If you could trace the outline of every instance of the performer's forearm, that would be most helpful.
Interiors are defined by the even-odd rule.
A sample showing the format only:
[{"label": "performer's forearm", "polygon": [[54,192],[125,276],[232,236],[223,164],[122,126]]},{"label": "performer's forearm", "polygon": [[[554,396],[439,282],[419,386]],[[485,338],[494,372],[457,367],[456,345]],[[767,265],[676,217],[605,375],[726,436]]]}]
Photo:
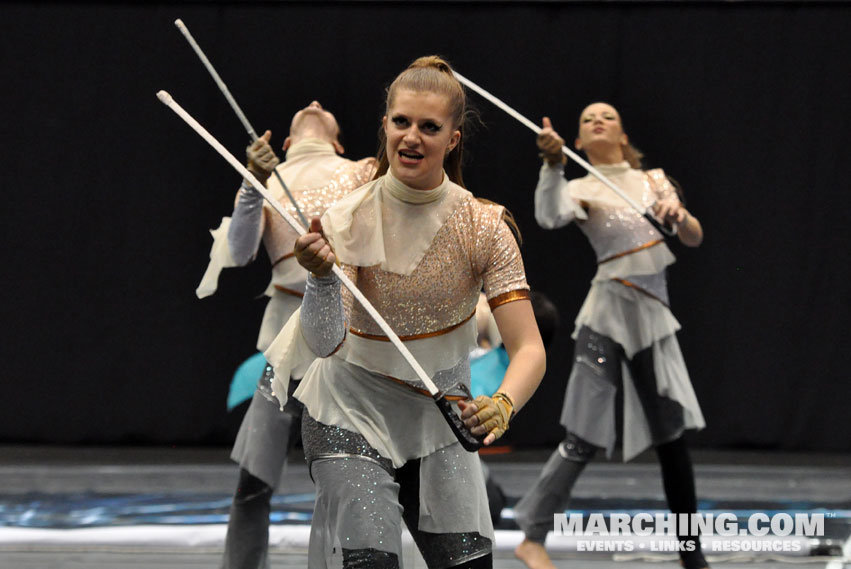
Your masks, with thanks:
[{"label": "performer's forearm", "polygon": [[313,352],[321,357],[326,357],[335,351],[345,337],[345,323],[340,280],[333,274],[326,277],[317,277],[311,274],[307,280],[305,294],[302,304],[300,321],[303,335],[305,340]]},{"label": "performer's forearm", "polygon": [[244,184],[240,190],[236,206],[232,215],[232,219],[228,234],[228,244],[233,260],[240,265],[244,265],[250,262],[257,254],[262,233],[263,198],[259,192]]},{"label": "performer's forearm", "polygon": [[518,412],[531,398],[543,378],[546,368],[546,355],[543,346],[539,344],[532,343],[522,346],[513,353],[509,353],[510,363],[498,391],[507,393],[512,397],[515,406],[514,411]]},{"label": "performer's forearm", "polygon": [[683,244],[692,247],[697,247],[702,243],[703,237],[703,232],[702,227],[698,219],[687,212],[684,220],[678,227],[677,233],[680,240]]}]

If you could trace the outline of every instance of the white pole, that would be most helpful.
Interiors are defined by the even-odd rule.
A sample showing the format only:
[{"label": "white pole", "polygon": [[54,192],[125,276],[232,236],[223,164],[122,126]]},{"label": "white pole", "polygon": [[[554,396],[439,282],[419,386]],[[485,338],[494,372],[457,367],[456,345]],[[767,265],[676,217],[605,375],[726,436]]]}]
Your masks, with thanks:
[{"label": "white pole", "polygon": [[181,19],[175,19],[175,24],[189,43],[212,77],[221,91],[228,101],[247,131],[253,143],[258,137],[255,131],[230,92],[228,88],[215,69],[203,51],[193,37]]}]

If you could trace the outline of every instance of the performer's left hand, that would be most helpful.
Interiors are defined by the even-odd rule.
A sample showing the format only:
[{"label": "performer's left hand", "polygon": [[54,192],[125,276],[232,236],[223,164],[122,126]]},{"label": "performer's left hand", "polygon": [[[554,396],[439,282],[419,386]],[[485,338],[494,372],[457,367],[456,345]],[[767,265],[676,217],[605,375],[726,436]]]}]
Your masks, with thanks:
[{"label": "performer's left hand", "polygon": [[656,202],[653,207],[654,213],[659,220],[668,225],[678,225],[683,223],[689,215],[687,211],[678,198],[668,198]]},{"label": "performer's left hand", "polygon": [[495,394],[494,398],[481,395],[471,402],[460,401],[458,405],[462,412],[461,419],[472,434],[479,436],[487,434],[483,442],[485,446],[490,445],[507,431],[513,410],[513,406],[507,398]]}]

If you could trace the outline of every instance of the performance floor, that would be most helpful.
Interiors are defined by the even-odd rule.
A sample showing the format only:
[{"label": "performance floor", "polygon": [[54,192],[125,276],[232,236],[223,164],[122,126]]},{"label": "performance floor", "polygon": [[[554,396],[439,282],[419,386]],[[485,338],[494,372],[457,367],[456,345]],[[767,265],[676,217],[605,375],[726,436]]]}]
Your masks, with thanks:
[{"label": "performance floor", "polygon": [[[228,509],[238,469],[228,459],[229,449],[61,447],[0,447],[0,569],[186,569],[219,567]],[[704,536],[704,548],[711,565],[724,569],[772,569],[797,565],[830,569],[851,569],[851,456],[693,451],[701,513],[734,513],[741,521],[756,513],[825,514],[824,536],[751,538]],[[666,512],[659,474],[651,453],[630,464],[600,461],[591,464],[576,486],[571,513]],[[279,492],[274,499],[270,536],[272,569],[304,568],[314,489],[298,448],[293,452]],[[497,531],[495,568],[522,568],[511,552],[522,536],[513,523],[511,506],[534,481],[549,453],[525,451],[483,456],[508,499]],[[632,552],[580,552],[577,538],[551,536],[548,545],[557,568],[610,569],[678,568],[676,554],[655,552],[656,542],[635,538]],[[761,544],[773,540],[796,552],[724,552],[735,541]],[[404,560],[406,568],[426,568],[408,537]]]}]

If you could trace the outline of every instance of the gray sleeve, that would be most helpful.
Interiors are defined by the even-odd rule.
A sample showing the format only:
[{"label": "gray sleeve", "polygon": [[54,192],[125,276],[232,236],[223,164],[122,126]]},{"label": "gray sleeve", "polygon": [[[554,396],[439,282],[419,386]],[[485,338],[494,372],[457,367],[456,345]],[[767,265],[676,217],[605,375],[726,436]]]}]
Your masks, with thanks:
[{"label": "gray sleeve", "polygon": [[317,277],[311,274],[307,278],[305,293],[301,308],[300,319],[303,337],[313,352],[322,357],[332,354],[343,341],[345,337],[346,330],[341,291],[341,284],[339,279],[333,274],[326,277]]},{"label": "gray sleeve", "polygon": [[245,265],[255,258],[258,250],[261,237],[261,224],[263,208],[263,196],[252,187],[243,183],[239,191],[237,202],[233,212],[231,224],[228,233],[228,244],[232,258],[237,265]]},{"label": "gray sleeve", "polygon": [[541,168],[534,196],[536,220],[541,227],[547,229],[554,229],[562,227],[577,219],[586,219],[587,215],[580,205],[571,198],[568,189],[568,183],[564,178],[562,165],[550,166],[545,163]]}]

